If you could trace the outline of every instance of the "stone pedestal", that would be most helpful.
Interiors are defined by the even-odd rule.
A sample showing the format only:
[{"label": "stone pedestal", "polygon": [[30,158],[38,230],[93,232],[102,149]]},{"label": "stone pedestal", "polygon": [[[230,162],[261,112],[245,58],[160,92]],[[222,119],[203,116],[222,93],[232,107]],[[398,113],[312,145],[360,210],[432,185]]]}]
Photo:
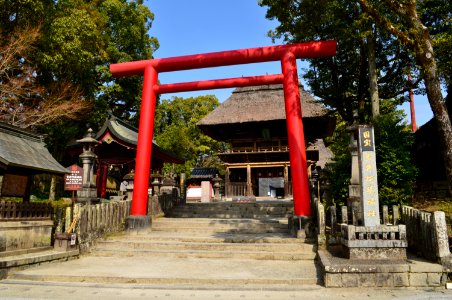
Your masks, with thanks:
[{"label": "stone pedestal", "polygon": [[405,225],[389,226],[385,225],[373,226],[357,226],[344,224],[340,226],[342,235],[341,241],[344,257],[350,259],[361,259],[376,260],[380,259],[385,260],[402,260],[406,259],[406,249],[408,244],[406,237],[406,229]]},{"label": "stone pedestal", "polygon": [[133,230],[143,230],[151,227],[152,222],[150,216],[134,216],[132,215],[126,218],[126,228],[128,231]]},{"label": "stone pedestal", "polygon": [[312,217],[300,216],[290,216],[288,219],[289,232],[295,236],[297,238],[303,239],[307,241],[314,241],[316,237],[316,232],[315,225],[314,225]]}]

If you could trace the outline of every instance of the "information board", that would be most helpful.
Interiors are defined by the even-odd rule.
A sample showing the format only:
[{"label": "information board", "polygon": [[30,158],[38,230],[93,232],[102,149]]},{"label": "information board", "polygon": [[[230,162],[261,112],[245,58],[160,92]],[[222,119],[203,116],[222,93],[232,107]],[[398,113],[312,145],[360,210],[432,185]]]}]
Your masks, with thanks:
[{"label": "information board", "polygon": [[67,168],[71,173],[69,174],[65,174],[64,177],[64,190],[75,191],[80,190],[82,189],[83,179],[83,168],[79,167],[76,163]]}]

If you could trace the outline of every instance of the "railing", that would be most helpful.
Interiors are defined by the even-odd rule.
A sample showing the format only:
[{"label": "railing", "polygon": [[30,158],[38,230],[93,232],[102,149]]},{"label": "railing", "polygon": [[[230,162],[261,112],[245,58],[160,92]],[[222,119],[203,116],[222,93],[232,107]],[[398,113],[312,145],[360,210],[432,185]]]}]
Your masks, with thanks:
[{"label": "railing", "polygon": [[223,152],[221,152],[222,154],[233,153],[240,153],[261,152],[285,152],[289,151],[289,147],[287,146],[263,146],[259,147],[235,147],[231,149],[229,149]]},{"label": "railing", "polygon": [[441,262],[443,258],[447,257],[450,253],[446,221],[444,212],[438,211],[431,213],[418,210],[407,206],[402,206],[402,220],[405,225],[406,223],[407,231],[408,247],[413,252],[433,261],[437,261]]},{"label": "railing", "polygon": [[226,197],[240,196],[244,196],[248,195],[246,193],[247,186],[246,182],[229,182],[229,183],[226,187]]},{"label": "railing", "polygon": [[4,201],[0,201],[0,221],[13,221],[36,220],[47,220],[52,219],[53,215],[53,208],[50,203],[40,203],[32,202],[34,203],[24,202]]}]

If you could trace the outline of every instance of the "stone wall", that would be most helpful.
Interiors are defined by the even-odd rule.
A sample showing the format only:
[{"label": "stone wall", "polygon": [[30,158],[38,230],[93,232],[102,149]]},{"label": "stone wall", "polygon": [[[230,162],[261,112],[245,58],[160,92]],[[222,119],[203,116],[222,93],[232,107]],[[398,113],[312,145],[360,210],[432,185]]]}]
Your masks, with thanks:
[{"label": "stone wall", "polygon": [[388,288],[395,287],[412,287],[416,288],[421,287],[439,287],[444,286],[447,280],[447,273],[440,264],[435,264],[424,261],[420,259],[414,259],[407,261],[402,260],[390,262],[370,260],[353,260],[339,259],[327,251],[321,250],[318,253],[321,267],[323,271],[324,283],[325,287],[384,287]]},{"label": "stone wall", "polygon": [[0,222],[0,256],[4,256],[11,252],[20,253],[30,249],[42,247],[49,247],[51,244],[51,236],[53,224],[53,220],[38,220],[34,221],[14,221]]},{"label": "stone wall", "polygon": [[0,201],[0,256],[8,256],[11,252],[18,253],[24,253],[34,248],[49,247],[51,244],[51,236],[53,224],[52,218],[53,214],[53,209],[49,203],[34,203],[22,202]]}]

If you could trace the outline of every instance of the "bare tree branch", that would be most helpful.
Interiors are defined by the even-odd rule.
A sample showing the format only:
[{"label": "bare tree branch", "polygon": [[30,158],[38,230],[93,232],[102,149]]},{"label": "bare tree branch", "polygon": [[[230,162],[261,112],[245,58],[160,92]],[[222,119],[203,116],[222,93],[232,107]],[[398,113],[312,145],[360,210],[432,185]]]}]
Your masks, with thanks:
[{"label": "bare tree branch", "polygon": [[66,82],[60,82],[47,86],[43,86],[39,84],[36,76],[37,70],[33,63],[32,57],[34,43],[40,38],[40,32],[39,28],[26,28],[16,32],[0,46],[0,121],[6,122],[24,128],[34,126],[40,126],[52,123],[64,119],[70,119],[75,120],[80,119],[83,114],[88,111],[91,106],[89,102],[84,99],[82,91],[78,88]]}]

